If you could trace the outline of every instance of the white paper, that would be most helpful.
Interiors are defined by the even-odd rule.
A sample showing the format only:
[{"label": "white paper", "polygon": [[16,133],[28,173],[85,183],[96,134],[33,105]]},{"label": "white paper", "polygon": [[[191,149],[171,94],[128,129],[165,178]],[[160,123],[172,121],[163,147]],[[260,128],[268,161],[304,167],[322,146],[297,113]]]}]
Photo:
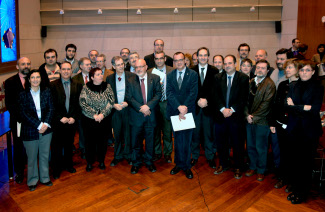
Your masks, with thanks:
[{"label": "white paper", "polygon": [[186,114],[185,115],[186,119],[184,121],[183,119],[181,120],[179,119],[179,115],[169,117],[171,118],[171,120],[172,126],[174,131],[178,131],[190,129],[196,128],[192,113],[188,113]]},{"label": "white paper", "polygon": [[21,127],[21,123],[17,122],[17,137],[20,137]]},{"label": "white paper", "polygon": [[163,81],[165,77],[165,73],[160,71],[161,70],[159,70],[155,68],[152,70],[152,74],[158,75],[160,78],[160,82],[164,82]]}]

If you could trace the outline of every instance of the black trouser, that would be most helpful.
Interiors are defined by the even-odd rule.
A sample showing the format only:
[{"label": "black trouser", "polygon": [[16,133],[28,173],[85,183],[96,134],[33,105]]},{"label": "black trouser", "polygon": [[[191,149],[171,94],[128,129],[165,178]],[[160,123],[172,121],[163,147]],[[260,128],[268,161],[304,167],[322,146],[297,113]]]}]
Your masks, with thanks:
[{"label": "black trouser", "polygon": [[283,130],[282,124],[276,123],[275,125],[277,134],[280,151],[280,165],[279,169],[278,178],[284,180],[287,184],[289,173],[290,165],[288,162],[289,157],[290,153],[292,150],[290,146],[290,142],[288,140],[288,135],[286,130],[284,128]]},{"label": "black trouser", "polygon": [[85,138],[85,142],[86,158],[88,164],[93,164],[95,161],[97,155],[97,160],[99,163],[103,163],[104,161],[107,150],[107,145],[108,135],[107,131],[109,128],[109,121],[106,116],[100,123],[83,115],[82,114],[81,119],[82,125]]},{"label": "black trouser", "polygon": [[59,173],[65,168],[72,168],[73,166],[73,159],[72,161],[73,153],[73,146],[77,123],[71,125],[67,123],[65,124],[61,123],[57,123],[57,126],[55,126],[52,138],[51,146],[52,158],[52,162],[53,170],[55,174]]},{"label": "black trouser", "polygon": [[114,158],[117,159],[124,159],[122,158],[129,159],[130,157],[131,151],[130,134],[130,130],[128,112],[128,108],[125,108],[120,111],[116,110],[112,116],[112,124],[114,132],[115,141],[114,152]]},{"label": "black trouser", "polygon": [[27,157],[26,158],[26,153],[24,147],[21,137],[17,137],[17,131],[16,126],[12,127],[11,127],[13,139],[13,156],[14,170],[17,175],[24,175],[24,171]]}]

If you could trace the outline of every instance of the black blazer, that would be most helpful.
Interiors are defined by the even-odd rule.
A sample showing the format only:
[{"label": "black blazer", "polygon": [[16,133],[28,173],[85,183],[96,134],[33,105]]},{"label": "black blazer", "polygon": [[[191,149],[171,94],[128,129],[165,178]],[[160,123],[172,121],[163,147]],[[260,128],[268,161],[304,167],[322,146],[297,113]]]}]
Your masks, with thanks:
[{"label": "black blazer", "polygon": [[[107,84],[111,84],[110,85],[113,91],[114,95],[115,101],[114,103],[118,103],[116,87],[116,74],[110,74],[106,79]],[[125,95],[124,100],[125,102],[127,90],[129,89],[130,85],[131,78],[135,77],[136,76],[135,74],[128,71],[125,71]],[[113,115],[114,111],[115,113],[115,108],[113,107],[111,114]]]},{"label": "black blazer", "polygon": [[[54,113],[54,109],[52,96],[49,88],[45,88],[45,89],[40,91],[40,98],[41,116],[41,120],[38,118],[34,101],[32,96],[30,90],[21,92],[19,100],[20,102],[20,110],[22,119],[21,136],[23,141],[30,141],[39,139],[39,130],[37,129],[41,122],[50,124],[51,126]],[[49,127],[44,133],[43,135],[50,134],[53,130]]]},{"label": "black blazer", "polygon": [[200,109],[200,108],[197,103],[200,98],[204,98],[207,99],[208,103],[208,106],[204,108],[203,109],[203,114],[211,116],[212,114],[212,107],[210,107],[211,103],[212,96],[214,91],[212,89],[215,82],[214,77],[215,79],[215,75],[219,73],[219,70],[213,66],[212,66],[208,64],[206,75],[204,81],[202,85],[201,83],[200,76],[201,70],[199,70],[199,65],[194,66],[193,69],[198,75],[198,94],[196,100],[196,114],[198,114]]},{"label": "black blazer", "polygon": [[[144,60],[145,60],[148,67],[148,69],[152,68],[156,66],[155,64],[154,57],[154,53],[151,54],[146,56],[145,55]],[[173,60],[170,56],[166,55],[165,54],[166,60],[165,64],[169,66],[173,67]]]},{"label": "black blazer", "polygon": [[78,73],[80,74],[75,75],[72,79],[77,83],[81,84],[83,87],[85,84],[82,73]]},{"label": "black blazer", "polygon": [[17,74],[5,80],[5,101],[6,107],[10,114],[10,128],[12,129],[16,129],[17,125],[17,121],[19,122],[23,121],[21,120],[20,109],[19,95],[23,90],[24,92],[24,88],[20,80],[19,74]]},{"label": "black blazer", "polygon": [[[233,79],[231,88],[230,92],[229,103],[229,108],[233,108],[235,111],[231,117],[240,119],[244,120],[244,110],[247,105],[248,100],[249,88],[249,78],[246,74],[236,71]],[[220,111],[221,108],[226,107],[227,85],[227,76],[226,72],[221,72],[223,73],[217,74],[214,78],[214,85],[213,100],[211,101],[212,105],[214,118],[217,122],[223,122],[225,119],[223,115]]]},{"label": "black blazer", "polygon": [[[289,97],[293,100],[294,106],[288,106],[286,101],[286,108],[288,111],[288,125],[287,127],[288,133],[302,133],[306,136],[312,138],[316,138],[322,135],[322,129],[320,115],[319,113],[321,108],[324,93],[324,89],[322,85],[317,81],[312,79],[307,82],[306,86],[304,86],[302,81],[299,79],[296,84],[289,84],[289,92],[287,97]],[[311,111],[305,111],[304,109],[304,105],[311,105]],[[299,131],[294,131],[295,129],[299,129]],[[303,130],[303,132],[300,131]]]},{"label": "black blazer", "polygon": [[198,92],[198,76],[196,72],[188,68],[185,69],[185,74],[182,83],[181,88],[179,89],[177,81],[177,69],[173,70],[172,72],[167,75],[167,82],[166,93],[168,101],[167,102],[167,119],[170,119],[170,116],[178,115],[180,114],[178,108],[181,105],[185,105],[188,109],[188,113],[194,113],[195,111],[196,100]]},{"label": "black blazer", "polygon": [[[130,125],[138,126],[142,126],[146,119],[143,114],[139,112],[140,108],[144,104],[141,90],[139,77],[137,76],[129,78],[129,87],[126,93],[126,100],[130,107],[129,108]],[[147,104],[151,111],[151,115],[149,117],[149,126],[156,127],[156,107],[160,100],[162,95],[161,91],[160,78],[159,76],[153,74],[147,73]]]},{"label": "black blazer", "polygon": [[81,110],[79,104],[79,99],[80,93],[82,89],[82,85],[78,83],[71,79],[70,88],[70,96],[69,107],[69,111],[66,110],[65,103],[66,97],[65,93],[64,86],[61,79],[58,79],[50,83],[50,87],[52,94],[55,111],[53,119],[53,128],[55,128],[57,124],[58,124],[62,123],[60,121],[62,117],[73,118],[76,120],[80,117]]}]

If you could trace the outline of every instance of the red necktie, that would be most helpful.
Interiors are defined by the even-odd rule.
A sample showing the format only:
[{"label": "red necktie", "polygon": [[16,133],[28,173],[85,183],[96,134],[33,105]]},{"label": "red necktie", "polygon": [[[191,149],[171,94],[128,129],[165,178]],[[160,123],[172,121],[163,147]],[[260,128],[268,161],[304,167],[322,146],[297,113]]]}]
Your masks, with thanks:
[{"label": "red necktie", "polygon": [[146,99],[146,94],[145,90],[144,79],[141,79],[141,90],[144,103],[145,104],[147,104]]},{"label": "red necktie", "polygon": [[118,80],[121,81],[121,77],[118,77]]},{"label": "red necktie", "polygon": [[88,82],[88,76],[85,76],[85,84],[89,83]]}]

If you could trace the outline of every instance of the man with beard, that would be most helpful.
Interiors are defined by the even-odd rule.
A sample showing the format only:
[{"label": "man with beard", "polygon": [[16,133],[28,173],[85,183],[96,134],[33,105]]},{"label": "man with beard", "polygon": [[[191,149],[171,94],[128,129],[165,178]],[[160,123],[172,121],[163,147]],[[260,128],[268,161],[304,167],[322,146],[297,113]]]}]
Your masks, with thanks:
[{"label": "man with beard", "polygon": [[10,127],[12,132],[14,147],[14,168],[16,175],[15,181],[19,184],[23,182],[24,176],[24,170],[25,162],[26,158],[23,143],[21,137],[17,137],[17,122],[21,123],[21,119],[19,105],[20,107],[19,96],[20,92],[24,91],[25,83],[27,74],[30,72],[31,66],[31,61],[27,57],[23,57],[18,60],[16,68],[20,71],[19,72],[5,81],[5,103],[8,110],[10,114]]},{"label": "man with beard", "polygon": [[282,48],[276,52],[276,63],[277,67],[270,76],[270,77],[273,81],[275,83],[276,87],[277,88],[280,83],[285,80],[286,80],[286,77],[284,71],[284,63],[286,62],[287,58],[287,54],[288,50],[284,48]]},{"label": "man with beard", "polygon": [[264,174],[266,170],[267,155],[268,145],[268,137],[270,132],[269,125],[269,116],[276,90],[275,83],[267,76],[270,67],[269,62],[263,59],[256,62],[256,77],[250,80],[250,84],[249,88],[250,90],[248,100],[248,106],[245,110],[245,116],[248,122],[246,126],[247,134],[247,149],[248,155],[250,160],[249,169],[246,173],[246,176],[249,177],[253,175],[257,172],[257,181],[264,181]]},{"label": "man with beard", "polygon": [[[149,70],[154,67],[155,67],[155,54],[159,52],[163,52],[164,50],[164,41],[161,39],[156,39],[154,42],[154,53],[148,55],[144,57],[144,61],[145,60]],[[171,66],[172,68],[173,64],[173,60],[170,56],[166,55],[165,54],[166,60],[166,65]]]},{"label": "man with beard", "polygon": [[[243,43],[238,46],[238,54],[239,58],[236,59],[237,63],[236,68],[237,71],[240,70],[240,65],[242,60],[246,59],[250,59],[248,58],[250,51],[250,47],[247,43]],[[254,62],[253,66],[255,64]]]},{"label": "man with beard", "polygon": [[122,49],[121,49],[120,53],[120,57],[122,58],[124,63],[125,69],[129,68],[130,64],[129,63],[129,58],[130,50],[128,48],[124,48]]},{"label": "man with beard", "polygon": [[66,53],[66,57],[61,63],[64,61],[70,62],[72,66],[72,77],[79,73],[79,66],[78,61],[75,57],[76,55],[77,47],[73,44],[68,44],[65,48]]},{"label": "man with beard", "polygon": [[89,50],[88,57],[91,62],[91,68],[93,68],[97,67],[96,60],[96,59],[99,54],[100,53],[96,50],[91,50],[90,52]]}]

